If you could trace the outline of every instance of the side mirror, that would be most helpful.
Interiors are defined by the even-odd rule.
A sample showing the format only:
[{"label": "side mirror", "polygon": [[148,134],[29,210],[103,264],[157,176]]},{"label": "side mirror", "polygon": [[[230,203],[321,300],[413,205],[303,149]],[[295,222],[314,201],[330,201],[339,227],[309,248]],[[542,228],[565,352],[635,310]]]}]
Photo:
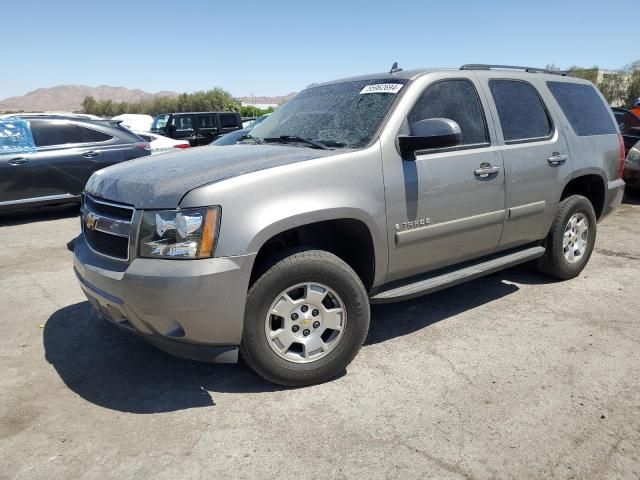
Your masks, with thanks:
[{"label": "side mirror", "polygon": [[410,125],[410,135],[402,135],[398,137],[399,148],[403,156],[413,156],[416,151],[429,149],[453,147],[459,145],[462,139],[461,129],[455,121],[443,118],[434,118],[430,119],[424,119]]}]

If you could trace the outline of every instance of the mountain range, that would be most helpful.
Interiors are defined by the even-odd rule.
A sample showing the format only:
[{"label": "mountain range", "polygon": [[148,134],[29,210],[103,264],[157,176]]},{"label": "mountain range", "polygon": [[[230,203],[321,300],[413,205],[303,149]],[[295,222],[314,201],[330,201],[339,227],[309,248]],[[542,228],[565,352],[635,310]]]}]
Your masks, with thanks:
[{"label": "mountain range", "polygon": [[[40,88],[21,96],[11,97],[0,101],[0,112],[11,112],[64,111],[73,112],[80,111],[85,97],[91,96],[98,100],[111,100],[115,102],[132,102],[162,96],[174,97],[180,95],[176,92],[170,91],[163,91],[155,93],[149,93],[139,89],[128,89],[124,87],[103,86],[93,87],[82,85],[61,85],[49,88]],[[255,97],[239,97],[238,99],[245,102],[268,104],[282,104],[294,94],[283,96],[269,97],[265,96]]]}]

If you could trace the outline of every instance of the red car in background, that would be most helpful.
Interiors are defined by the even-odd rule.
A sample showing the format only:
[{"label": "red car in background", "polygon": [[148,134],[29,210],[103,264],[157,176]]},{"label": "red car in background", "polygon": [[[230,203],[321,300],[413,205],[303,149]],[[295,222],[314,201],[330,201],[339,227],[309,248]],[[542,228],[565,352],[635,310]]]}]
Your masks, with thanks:
[{"label": "red car in background", "polygon": [[624,166],[623,178],[629,187],[634,188],[640,188],[640,117],[631,111],[623,108],[612,108],[615,117],[624,140],[626,159]]}]

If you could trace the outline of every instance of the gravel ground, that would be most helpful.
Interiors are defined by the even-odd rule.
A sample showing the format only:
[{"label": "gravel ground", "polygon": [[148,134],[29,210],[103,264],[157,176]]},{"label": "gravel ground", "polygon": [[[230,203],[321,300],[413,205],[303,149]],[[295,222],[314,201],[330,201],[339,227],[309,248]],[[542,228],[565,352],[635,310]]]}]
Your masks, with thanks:
[{"label": "gravel ground", "polygon": [[175,359],[95,318],[77,285],[65,243],[79,232],[76,207],[55,208],[0,217],[0,452],[0,478],[46,479],[165,478],[344,478],[348,477],[385,478],[640,478],[640,469],[640,259],[640,197],[635,196],[600,225],[596,250],[586,270],[575,280],[558,283],[523,268],[513,269],[413,301],[373,307],[369,340],[343,376],[325,384],[304,389],[284,389],[263,382],[244,365],[210,365]]}]

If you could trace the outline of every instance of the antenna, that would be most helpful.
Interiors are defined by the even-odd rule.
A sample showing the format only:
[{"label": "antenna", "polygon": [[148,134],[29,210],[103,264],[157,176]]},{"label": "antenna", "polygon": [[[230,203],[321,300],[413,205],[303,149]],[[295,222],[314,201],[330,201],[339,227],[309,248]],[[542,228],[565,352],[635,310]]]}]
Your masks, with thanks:
[{"label": "antenna", "polygon": [[402,68],[398,68],[398,62],[394,62],[390,69],[389,73],[392,74],[402,71]]}]

